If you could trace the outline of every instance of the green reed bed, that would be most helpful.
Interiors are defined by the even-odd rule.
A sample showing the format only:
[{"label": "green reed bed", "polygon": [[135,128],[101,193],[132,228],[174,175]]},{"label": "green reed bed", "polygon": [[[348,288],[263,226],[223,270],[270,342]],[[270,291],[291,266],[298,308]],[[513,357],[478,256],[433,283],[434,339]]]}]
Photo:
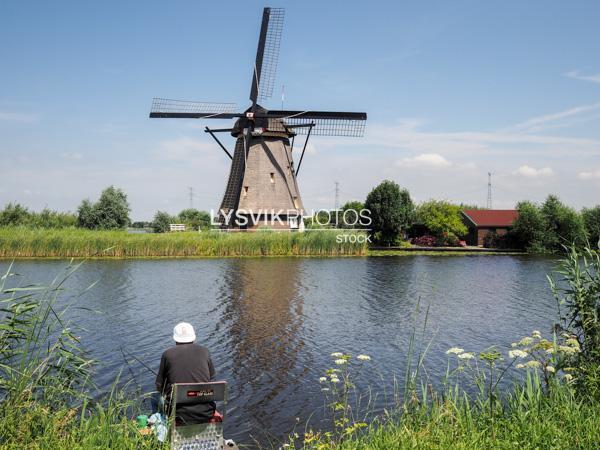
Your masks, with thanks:
[{"label": "green reed bed", "polygon": [[364,255],[367,251],[367,245],[340,238],[342,233],[348,236],[358,234],[334,230],[320,231],[307,231],[303,233],[277,232],[266,231],[225,233],[216,231],[151,234],[153,233],[135,234],[124,231],[98,231],[78,229],[57,229],[47,230],[16,227],[12,228],[0,228],[0,257],[8,258],[23,257],[110,257],[123,258],[146,257],[185,257],[252,256],[319,256]]},{"label": "green reed bed", "polygon": [[[113,388],[109,393],[99,393],[100,400],[94,400],[96,391],[92,381],[94,361],[88,358],[77,336],[77,329],[71,326],[66,314],[69,309],[77,308],[76,301],[64,307],[57,308],[57,298],[64,293],[64,285],[79,265],[70,265],[48,286],[32,285],[15,274],[11,266],[0,280],[0,449],[97,449],[114,448],[127,449],[164,448],[154,439],[142,436],[137,432],[132,419],[140,410],[139,397],[125,393],[124,389]],[[119,383],[118,374],[115,374],[115,386]],[[77,298],[76,292],[70,292]]]}]

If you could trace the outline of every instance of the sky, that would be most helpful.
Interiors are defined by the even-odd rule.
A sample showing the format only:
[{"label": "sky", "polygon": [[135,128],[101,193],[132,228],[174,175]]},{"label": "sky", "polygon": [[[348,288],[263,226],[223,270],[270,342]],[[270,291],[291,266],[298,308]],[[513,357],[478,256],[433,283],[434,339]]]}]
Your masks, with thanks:
[{"label": "sky", "polygon": [[[284,109],[364,111],[369,115],[364,138],[329,137],[311,138],[298,180],[306,209],[334,207],[335,182],[339,182],[339,202],[364,198],[382,180],[389,179],[408,189],[416,203],[433,198],[486,206],[488,173],[492,173],[492,207],[500,209],[513,208],[520,199],[541,202],[551,192],[576,209],[600,204],[600,2],[594,1],[359,1],[260,2],[256,1],[58,1],[2,0],[0,6],[0,205],[17,201],[34,210],[45,208],[75,211],[83,198],[97,199],[103,188],[113,184],[127,193],[134,220],[150,220],[158,209],[174,213],[190,206],[189,187],[193,187],[193,207],[208,210],[218,208],[228,175],[229,159],[203,130],[204,126],[229,127],[232,122],[147,118],[153,97],[236,103],[240,111],[247,107],[263,6],[287,8],[274,96],[264,107],[281,108],[281,85],[285,86]],[[225,144],[232,149],[234,139],[225,135]]]}]

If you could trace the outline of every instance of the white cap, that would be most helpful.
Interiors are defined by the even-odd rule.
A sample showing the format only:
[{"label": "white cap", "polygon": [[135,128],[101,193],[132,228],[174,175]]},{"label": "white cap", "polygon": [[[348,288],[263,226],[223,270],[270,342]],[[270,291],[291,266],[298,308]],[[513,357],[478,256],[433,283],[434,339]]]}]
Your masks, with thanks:
[{"label": "white cap", "polygon": [[192,325],[186,322],[182,322],[177,324],[174,328],[173,333],[173,338],[176,343],[190,343],[195,341],[196,337],[194,329]]}]

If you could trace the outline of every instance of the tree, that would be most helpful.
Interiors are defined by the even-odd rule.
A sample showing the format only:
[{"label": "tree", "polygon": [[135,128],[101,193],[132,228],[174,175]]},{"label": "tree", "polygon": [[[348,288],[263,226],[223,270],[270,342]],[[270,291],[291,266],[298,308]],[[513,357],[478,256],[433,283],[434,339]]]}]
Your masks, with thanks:
[{"label": "tree", "polygon": [[518,203],[516,208],[518,212],[518,216],[513,225],[511,233],[518,246],[529,251],[538,252],[542,252],[547,251],[547,237],[549,233],[548,225],[545,217],[537,205],[529,201],[523,201]]},{"label": "tree", "polygon": [[84,199],[78,208],[77,226],[79,227],[92,229],[96,228],[97,220],[95,214],[95,209],[93,204],[88,199]]},{"label": "tree", "polygon": [[369,211],[371,220],[370,227],[374,233],[377,241],[388,246],[394,243],[401,231],[405,230],[411,224],[414,212],[414,206],[409,193],[406,189],[401,189],[398,184],[392,181],[385,180],[372,190],[368,195],[364,205],[365,209]]},{"label": "tree", "polygon": [[546,247],[550,250],[557,251],[561,251],[564,245],[569,245],[573,244],[579,247],[583,245],[585,241],[585,229],[582,217],[572,208],[565,205],[555,195],[549,195],[541,208],[541,212],[545,219],[548,228],[548,232],[546,238]]},{"label": "tree", "polygon": [[29,221],[30,217],[30,213],[26,207],[24,207],[18,203],[8,203],[3,210],[0,211],[0,226],[15,226],[26,225]]},{"label": "tree", "polygon": [[460,207],[444,200],[431,200],[421,203],[417,208],[417,220],[421,223],[435,236],[446,243],[450,241],[455,241],[458,237],[466,235],[468,230],[462,220]]},{"label": "tree", "polygon": [[189,208],[183,210],[179,213],[178,218],[180,222],[186,224],[186,228],[191,228],[195,230],[204,229],[210,228],[211,224],[211,218],[208,212],[196,210],[196,209]]},{"label": "tree", "polygon": [[338,227],[343,228],[362,228],[361,221],[365,220],[359,215],[364,208],[364,204],[359,201],[349,201],[341,207],[341,210],[338,215]]},{"label": "tree", "polygon": [[581,213],[584,224],[587,237],[591,247],[595,247],[600,246],[600,204],[592,208],[584,208]]},{"label": "tree", "polygon": [[121,229],[126,227],[130,224],[129,215],[130,210],[126,195],[121,189],[110,186],[103,191],[98,202],[92,203],[87,199],[82,202],[78,209],[78,226],[93,229]]},{"label": "tree", "polygon": [[152,224],[153,231],[156,233],[162,233],[170,231],[170,224],[177,222],[173,217],[166,212],[162,211],[157,211],[154,217]]}]

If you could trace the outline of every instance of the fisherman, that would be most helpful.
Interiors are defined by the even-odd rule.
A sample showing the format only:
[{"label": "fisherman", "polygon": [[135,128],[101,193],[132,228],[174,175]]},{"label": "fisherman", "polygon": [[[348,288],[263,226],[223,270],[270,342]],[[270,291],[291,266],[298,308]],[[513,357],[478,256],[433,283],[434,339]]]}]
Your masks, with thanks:
[{"label": "fisherman", "polygon": [[[182,321],[174,327],[173,336],[176,345],[166,350],[162,355],[159,369],[156,379],[156,390],[164,396],[166,413],[170,415],[170,410],[172,385],[176,383],[197,383],[210,382],[214,376],[214,367],[207,348],[195,343],[196,337],[193,325]],[[215,416],[216,407],[215,402],[190,405],[178,405],[176,411],[176,422],[181,425],[208,422]]]}]

